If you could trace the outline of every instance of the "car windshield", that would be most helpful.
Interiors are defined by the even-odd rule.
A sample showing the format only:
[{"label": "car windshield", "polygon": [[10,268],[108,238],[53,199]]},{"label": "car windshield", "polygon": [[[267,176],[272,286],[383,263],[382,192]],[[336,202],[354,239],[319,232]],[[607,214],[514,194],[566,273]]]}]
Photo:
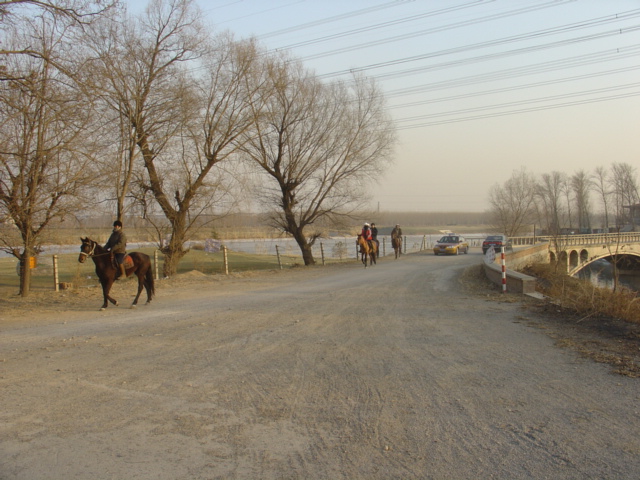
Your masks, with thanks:
[{"label": "car windshield", "polygon": [[446,236],[444,238],[443,236],[440,240],[441,243],[457,243],[458,241],[458,237]]},{"label": "car windshield", "polygon": [[503,237],[501,236],[488,236],[486,239],[486,241],[502,241],[503,239]]}]

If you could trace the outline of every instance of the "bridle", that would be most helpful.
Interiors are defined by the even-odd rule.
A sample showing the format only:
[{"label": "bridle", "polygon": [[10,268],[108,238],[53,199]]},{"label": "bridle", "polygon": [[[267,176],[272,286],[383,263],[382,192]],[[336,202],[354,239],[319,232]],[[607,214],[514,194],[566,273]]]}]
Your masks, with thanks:
[{"label": "bridle", "polygon": [[[90,242],[92,246],[90,251],[87,253],[81,250],[80,255],[84,255],[86,257],[90,257],[94,256],[94,253],[97,243],[96,243],[92,241]],[[84,246],[86,244],[83,244],[83,248]]]}]

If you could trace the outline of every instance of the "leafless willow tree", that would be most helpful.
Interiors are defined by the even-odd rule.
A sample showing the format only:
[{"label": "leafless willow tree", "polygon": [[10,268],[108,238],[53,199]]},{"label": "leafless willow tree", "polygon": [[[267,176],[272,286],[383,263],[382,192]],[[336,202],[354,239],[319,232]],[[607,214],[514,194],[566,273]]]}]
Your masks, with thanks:
[{"label": "leafless willow tree", "polygon": [[5,44],[15,51],[23,51],[26,44],[30,50],[38,51],[39,55],[8,55],[5,59],[5,68],[12,80],[0,81],[0,208],[16,228],[13,232],[19,234],[22,251],[15,247],[10,229],[0,240],[5,248],[21,261],[20,295],[27,296],[30,289],[29,259],[39,252],[44,232],[51,222],[77,213],[79,200],[90,184],[92,159],[95,152],[91,141],[92,121],[92,103],[77,80],[82,76],[70,59],[74,59],[73,26],[56,17],[55,13],[45,9],[41,14],[15,25],[11,38],[5,37]]},{"label": "leafless willow tree", "polygon": [[566,181],[566,174],[555,170],[554,172],[542,174],[536,188],[536,199],[538,206],[538,211],[541,216],[540,221],[544,226],[550,235],[559,235],[564,227],[567,223],[567,215],[566,204],[563,200],[563,188]]},{"label": "leafless willow tree", "polygon": [[[119,5],[118,0],[0,0],[0,27],[3,37],[8,38],[16,32],[15,27],[20,26],[36,18],[44,18],[55,19],[63,27],[73,26],[83,28],[89,25],[107,11],[117,9]],[[1,41],[0,46],[0,81],[7,80],[21,81],[21,73],[9,68],[4,59],[9,57],[22,55],[41,59],[46,62],[51,62],[53,68],[65,70],[65,62],[59,62],[58,58],[49,56],[39,46],[37,41],[34,43],[27,41],[20,43]]]},{"label": "leafless willow tree", "polygon": [[312,248],[320,234],[320,230],[308,231],[312,225],[322,219],[334,221],[361,209],[368,198],[365,187],[381,174],[390,157],[395,140],[394,131],[385,110],[384,99],[374,83],[362,77],[355,78],[349,83],[322,83],[297,62],[280,58],[272,58],[265,64],[265,77],[260,106],[256,106],[254,130],[248,135],[242,149],[249,159],[262,171],[264,178],[256,192],[264,208],[268,210],[271,225],[292,236],[300,247],[305,265],[315,264]]},{"label": "leafless willow tree", "polygon": [[495,184],[489,192],[491,226],[508,236],[516,236],[521,234],[534,222],[535,208],[536,182],[533,175],[523,168],[513,172],[510,178],[502,185]]},{"label": "leafless willow tree", "polygon": [[569,182],[576,208],[576,215],[578,227],[581,232],[591,232],[591,215],[592,217],[590,197],[594,186],[590,175],[585,170],[579,170],[569,178]]},{"label": "leafless willow tree", "polygon": [[253,122],[249,99],[256,97],[252,90],[260,86],[247,81],[258,57],[253,42],[237,42],[225,35],[212,36],[200,22],[201,14],[191,0],[152,0],[145,13],[110,41],[108,51],[99,51],[100,69],[106,80],[106,98],[111,108],[126,119],[146,173],[145,177],[137,176],[136,197],[150,210],[156,203],[169,224],[171,232],[168,242],[161,242],[161,248],[165,255],[164,274],[168,276],[175,273],[179,261],[187,252],[184,245],[191,231],[203,213],[223,208],[222,198],[228,198],[230,190],[224,182],[230,180],[223,169],[213,170],[217,165],[230,158],[238,147],[237,140]]},{"label": "leafless willow tree", "polygon": [[603,222],[602,226],[605,232],[608,232],[609,226],[609,206],[611,193],[609,188],[608,171],[603,167],[597,167],[592,178],[594,190],[598,196],[601,203],[602,209]]},{"label": "leafless willow tree", "polygon": [[610,184],[614,204],[616,223],[618,227],[632,223],[630,216],[629,206],[640,202],[640,198],[635,167],[625,163],[613,163],[611,167],[611,174],[609,178]]}]

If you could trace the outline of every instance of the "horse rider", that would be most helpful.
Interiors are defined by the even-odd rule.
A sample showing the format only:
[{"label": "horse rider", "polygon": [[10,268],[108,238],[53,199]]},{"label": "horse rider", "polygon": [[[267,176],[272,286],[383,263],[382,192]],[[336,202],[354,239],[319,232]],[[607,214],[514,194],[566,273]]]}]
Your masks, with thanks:
[{"label": "horse rider", "polygon": [[113,224],[113,230],[111,235],[104,247],[108,251],[115,257],[119,268],[119,270],[116,274],[116,279],[126,279],[126,271],[124,263],[124,259],[126,254],[126,236],[122,230],[122,221],[116,220]]},{"label": "horse rider", "polygon": [[365,223],[361,232],[361,236],[362,236],[364,240],[366,240],[368,244],[370,249],[373,249],[372,240],[373,240],[371,228],[369,224],[370,223]]},{"label": "horse rider", "polygon": [[391,233],[391,237],[392,239],[402,237],[402,231],[399,224],[396,224],[394,228]]},{"label": "horse rider", "polygon": [[378,232],[378,230],[375,224],[375,223],[372,222],[371,225],[371,230],[372,240],[376,243],[377,249],[378,252],[379,250],[379,242],[377,238]]},{"label": "horse rider", "polygon": [[391,233],[392,245],[395,249],[394,242],[397,239],[401,240],[400,241],[400,245],[402,245],[402,231],[399,224],[396,224],[394,228]]}]

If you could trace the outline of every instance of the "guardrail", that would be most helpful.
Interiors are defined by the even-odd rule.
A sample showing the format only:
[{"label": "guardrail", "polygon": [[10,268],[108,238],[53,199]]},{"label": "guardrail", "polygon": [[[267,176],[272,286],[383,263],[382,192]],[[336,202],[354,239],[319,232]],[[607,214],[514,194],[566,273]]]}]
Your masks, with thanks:
[{"label": "guardrail", "polygon": [[549,242],[564,246],[587,245],[626,243],[640,243],[640,232],[625,232],[623,233],[591,234],[568,235],[550,236],[531,236],[511,237],[511,241],[514,246],[519,245],[534,245],[543,242]]}]

